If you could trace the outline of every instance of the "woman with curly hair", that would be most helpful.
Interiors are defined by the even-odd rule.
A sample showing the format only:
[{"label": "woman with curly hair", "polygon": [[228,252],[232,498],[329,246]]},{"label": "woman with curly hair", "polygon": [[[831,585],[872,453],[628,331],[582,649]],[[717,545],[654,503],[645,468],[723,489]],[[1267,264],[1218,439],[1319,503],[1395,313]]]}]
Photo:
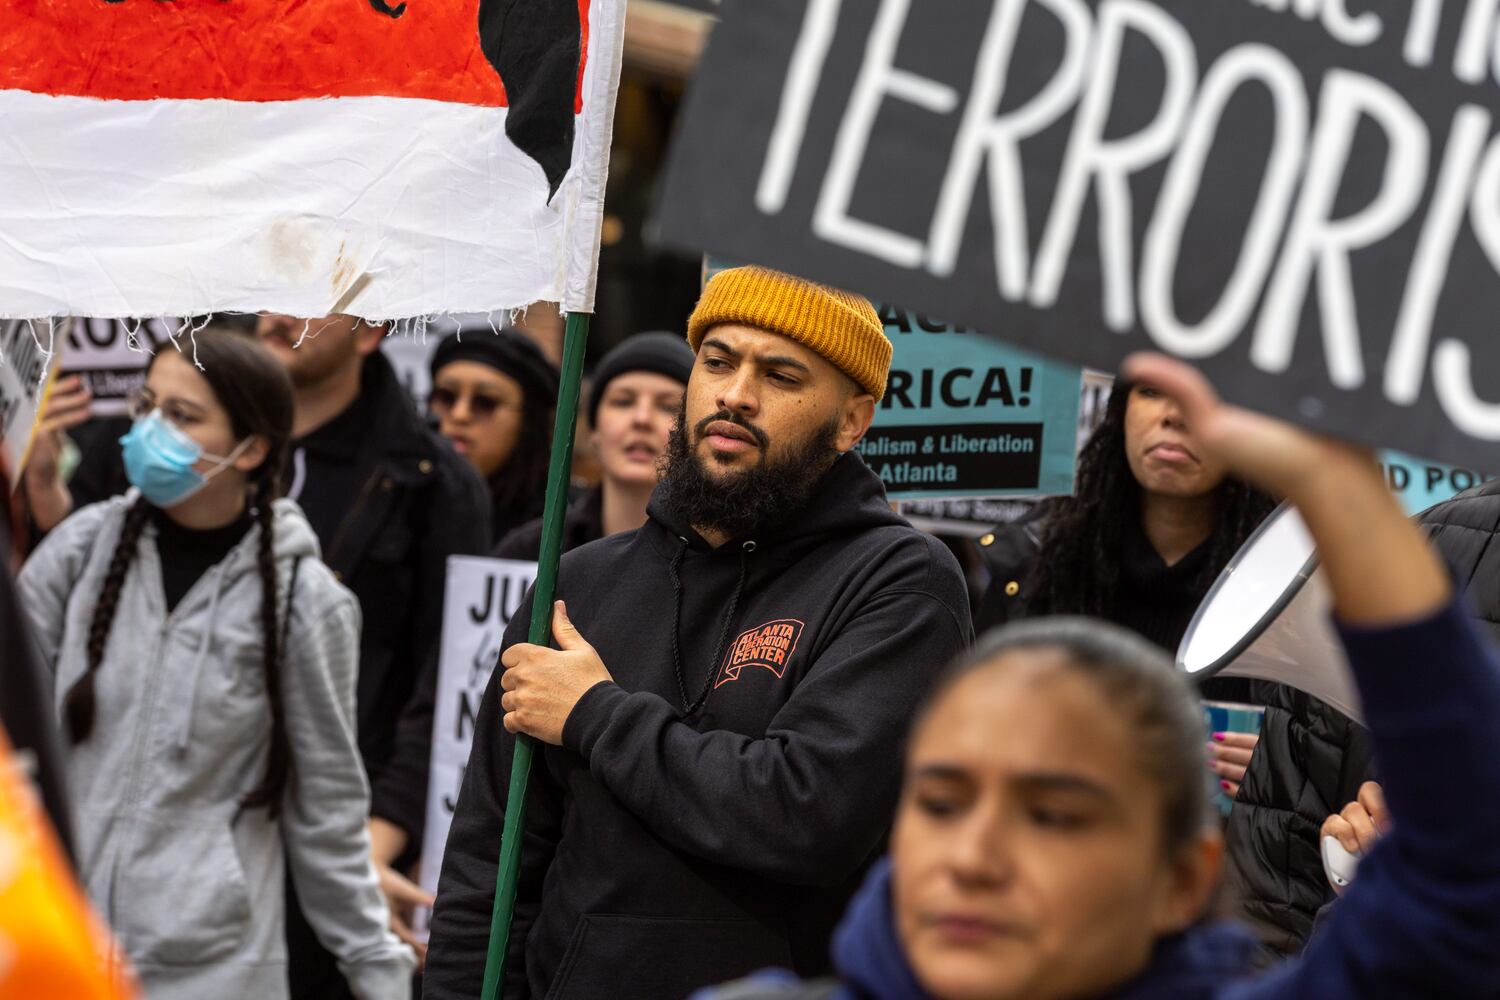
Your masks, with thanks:
[{"label": "woman with curly hair", "polygon": [[359,606],[320,561],[315,536],[295,502],[278,498],[292,425],[292,388],[285,371],[261,345],[238,333],[212,328],[196,335],[192,355],[165,350],[152,361],[144,390],[132,401],[133,428],[121,441],[131,491],[79,510],[51,532],[26,564],[19,580],[23,603],[55,678],[56,706],[64,726],[78,868],[151,998],[286,997],[284,870],[289,868],[304,911],[363,999],[409,997],[411,953],[388,932],[365,829],[368,795],[354,730],[354,686],[359,634]]},{"label": "woman with curly hair", "polygon": [[1173,653],[1211,583],[1275,503],[1269,496],[1232,476],[1200,444],[1176,403],[1151,388],[1117,383],[1104,418],[1080,454],[1075,495],[1048,501],[1033,518],[997,535],[981,548],[993,578],[978,621],[979,631],[1024,616],[1043,614],[1082,614],[1114,621]]}]

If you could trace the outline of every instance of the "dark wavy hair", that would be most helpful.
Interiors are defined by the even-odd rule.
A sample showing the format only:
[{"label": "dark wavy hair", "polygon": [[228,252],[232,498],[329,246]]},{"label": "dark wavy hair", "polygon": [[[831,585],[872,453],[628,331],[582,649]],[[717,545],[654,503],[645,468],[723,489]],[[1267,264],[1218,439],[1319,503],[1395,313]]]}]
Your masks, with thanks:
[{"label": "dark wavy hair", "polygon": [[[281,495],[293,424],[293,388],[284,367],[255,339],[236,329],[212,324],[193,336],[201,373],[228,414],[236,440],[259,435],[270,443],[266,458],[250,477],[248,500],[259,528],[257,563],[262,589],[261,621],[265,675],[271,711],[271,736],[267,770],[261,781],[240,803],[243,808],[266,807],[273,818],[278,814],[291,765],[281,686],[285,652],[281,647],[282,630],[278,610],[271,502]],[[86,644],[87,670],[65,695],[64,712],[73,744],[81,742],[91,734],[97,710],[94,677],[102,666],[121,590],[138,551],[141,534],[150,517],[151,506],[139,497],[127,511],[91,618]]]},{"label": "dark wavy hair", "polygon": [[497,509],[511,514],[519,523],[540,516],[543,510],[548,476],[555,411],[538,393],[530,391],[523,386],[521,424],[516,444],[504,464],[490,476],[488,483]]},{"label": "dark wavy hair", "polygon": [[[1084,615],[1109,619],[1121,580],[1122,551],[1126,532],[1141,521],[1141,488],[1128,464],[1125,441],[1125,412],[1133,386],[1117,381],[1107,406],[1105,415],[1080,454],[1074,495],[1048,501],[1033,577],[1030,613]],[[1196,584],[1204,591],[1275,505],[1272,497],[1230,476],[1217,488],[1215,525],[1209,540],[1209,557]]]}]

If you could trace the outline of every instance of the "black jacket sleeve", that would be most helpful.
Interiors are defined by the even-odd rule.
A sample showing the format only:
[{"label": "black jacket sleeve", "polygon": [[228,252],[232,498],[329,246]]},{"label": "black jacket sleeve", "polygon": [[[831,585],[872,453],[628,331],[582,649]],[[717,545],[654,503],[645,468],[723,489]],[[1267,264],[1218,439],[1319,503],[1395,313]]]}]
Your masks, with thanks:
[{"label": "black jacket sleeve", "polygon": [[[446,847],[431,928],[429,951],[423,978],[423,1000],[472,1000],[480,991],[487,953],[507,796],[516,741],[501,724],[499,669],[495,670],[482,698],[472,745]],[[561,794],[537,752],[529,780],[516,904],[508,944],[503,995],[508,1000],[523,1000],[531,996],[526,977],[525,941],[540,910],[543,881],[556,850],[561,822]],[[506,630],[504,647],[527,640],[531,602],[529,594]]]},{"label": "black jacket sleeve", "polygon": [[1248,701],[1267,706],[1258,744],[1227,822],[1226,881],[1238,903],[1241,915],[1271,952],[1285,956],[1296,955],[1310,935],[1317,913],[1332,897],[1321,860],[1319,831],[1325,818],[1356,798],[1360,785],[1376,777],[1372,749],[1367,730],[1317,698],[1284,685],[1253,680]]},{"label": "black jacket sleeve", "polygon": [[452,455],[444,455],[439,467],[439,482],[425,500],[426,516],[416,547],[419,559],[416,598],[418,604],[412,619],[416,642],[414,646],[424,656],[437,648],[440,636],[448,556],[453,555],[483,555],[490,549],[488,489],[472,468]]},{"label": "black jacket sleeve", "polygon": [[542,531],[540,523],[534,521],[520,526],[507,533],[498,543],[490,554],[496,558],[535,561],[539,558]]},{"label": "black jacket sleeve", "polygon": [[408,848],[404,855],[417,854],[425,831],[427,797],[440,651],[436,644],[425,660],[415,688],[397,723],[394,752],[372,789],[371,814],[401,828],[408,836]]},{"label": "black jacket sleeve", "polygon": [[396,724],[395,749],[371,787],[371,814],[400,826],[408,835],[408,858],[418,853],[425,826],[425,814],[447,563],[449,555],[481,555],[489,548],[487,488],[471,468],[455,459],[441,463],[438,484],[430,492],[427,514],[415,550],[418,561],[412,648],[422,662],[414,688]]},{"label": "black jacket sleeve", "polygon": [[760,740],[727,731],[698,732],[679,718],[679,710],[658,696],[602,682],[586,693],[566,722],[562,742],[588,760],[591,773],[662,840],[696,857],[792,884],[835,885],[847,879],[880,847],[900,789],[902,744],[912,715],[936,675],[972,638],[968,616],[926,592],[890,589],[875,596],[817,658]]}]

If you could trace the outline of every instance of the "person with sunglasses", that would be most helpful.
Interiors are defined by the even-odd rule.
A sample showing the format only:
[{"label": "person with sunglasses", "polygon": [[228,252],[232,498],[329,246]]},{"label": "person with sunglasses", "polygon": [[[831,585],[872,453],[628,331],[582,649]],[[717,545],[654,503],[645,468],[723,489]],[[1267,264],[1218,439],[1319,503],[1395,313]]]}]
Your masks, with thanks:
[{"label": "person with sunglasses", "polygon": [[436,419],[440,433],[488,484],[490,495],[490,535],[494,542],[542,513],[560,373],[530,337],[506,327],[495,331],[486,328],[451,334],[440,342],[431,359],[432,386],[428,412]]}]

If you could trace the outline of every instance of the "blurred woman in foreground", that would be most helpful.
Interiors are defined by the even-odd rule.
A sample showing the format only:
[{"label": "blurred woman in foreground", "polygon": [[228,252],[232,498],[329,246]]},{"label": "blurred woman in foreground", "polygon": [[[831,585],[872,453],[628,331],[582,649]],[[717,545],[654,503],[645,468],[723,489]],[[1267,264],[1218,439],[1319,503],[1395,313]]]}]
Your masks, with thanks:
[{"label": "blurred woman in foreground", "polygon": [[1296,503],[1316,540],[1334,597],[1335,613],[1381,762],[1392,829],[1362,862],[1358,878],[1300,958],[1257,974],[1255,941],[1244,929],[1208,920],[1224,848],[1208,813],[1201,717],[1190,685],[1165,656],[1115,626],[1082,618],[1039,620],[992,633],[942,687],[915,728],[889,862],[879,865],[853,905],[834,943],[841,983],[798,984],[766,977],[708,993],[716,1000],[787,997],[971,1000],[1119,1000],[1158,997],[1234,1000],[1302,996],[1331,1000],[1491,996],[1500,948],[1500,715],[1500,661],[1471,624],[1419,529],[1405,519],[1368,455],[1218,402],[1209,386],[1190,368],[1157,356],[1131,363],[1128,376],[1175,397],[1204,444],[1235,473]]}]

